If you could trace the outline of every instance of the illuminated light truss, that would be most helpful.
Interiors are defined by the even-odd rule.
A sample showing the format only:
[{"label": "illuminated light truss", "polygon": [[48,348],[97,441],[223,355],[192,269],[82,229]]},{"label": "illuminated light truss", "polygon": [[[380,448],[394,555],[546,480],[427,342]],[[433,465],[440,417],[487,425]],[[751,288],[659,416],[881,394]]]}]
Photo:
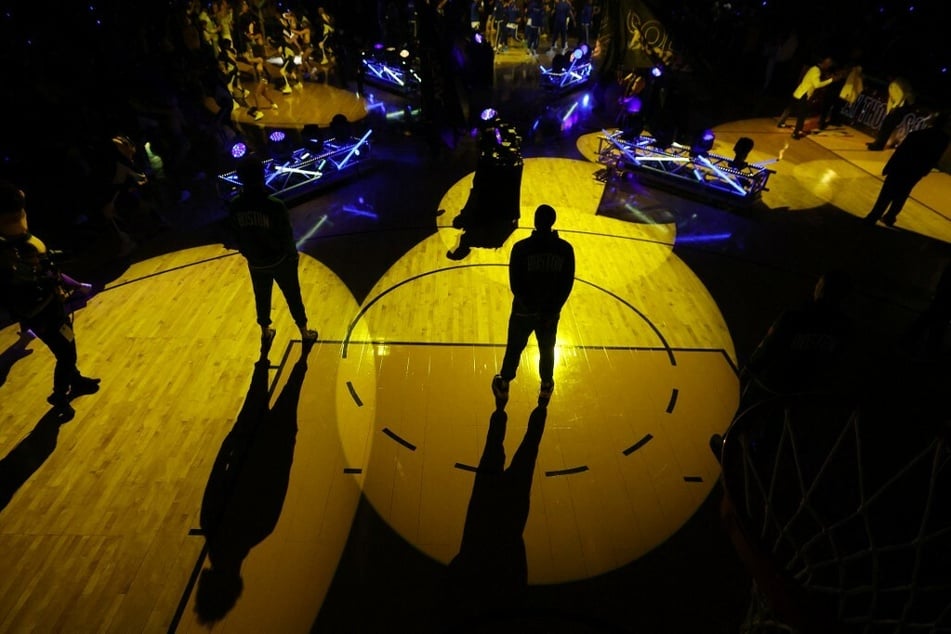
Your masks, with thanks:
[{"label": "illuminated light truss", "polygon": [[560,93],[568,92],[586,84],[592,75],[592,62],[573,62],[565,71],[556,71],[551,68],[546,68],[544,65],[539,67],[541,72],[540,81],[542,88],[553,92]]},{"label": "illuminated light truss", "polygon": [[[320,188],[356,172],[370,160],[370,148],[369,140],[372,130],[367,132],[360,138],[351,137],[345,141],[329,140],[324,142],[322,151],[317,153],[305,148],[295,149],[287,160],[278,160],[271,158],[264,161],[265,183],[271,195],[284,200],[302,197]],[[217,181],[219,196],[230,201],[239,194],[243,186],[237,172],[233,170],[219,175]]]},{"label": "illuminated light truss", "polygon": [[404,94],[415,92],[419,90],[421,79],[418,73],[412,64],[402,61],[396,62],[371,56],[364,56],[361,61],[363,67],[365,80],[390,90]]},{"label": "illuminated light truss", "polygon": [[766,186],[770,175],[774,172],[760,165],[750,164],[740,168],[734,167],[730,158],[710,153],[704,154],[691,153],[691,148],[674,142],[668,147],[660,147],[652,136],[642,135],[634,139],[625,139],[622,131],[610,132],[604,131],[599,141],[599,162],[619,173],[634,172],[661,186],[667,185],[676,190],[739,204],[748,204],[759,199],[762,192],[769,190]]}]

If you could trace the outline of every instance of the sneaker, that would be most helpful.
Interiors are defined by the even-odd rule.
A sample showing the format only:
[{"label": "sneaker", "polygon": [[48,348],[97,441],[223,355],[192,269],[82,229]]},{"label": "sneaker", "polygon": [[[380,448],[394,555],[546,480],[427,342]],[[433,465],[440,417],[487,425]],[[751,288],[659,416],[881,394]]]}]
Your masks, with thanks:
[{"label": "sneaker", "polygon": [[272,109],[274,110],[278,110],[278,104],[276,103],[272,103],[271,106]]},{"label": "sneaker", "polygon": [[494,396],[498,399],[503,400],[507,400],[509,395],[509,381],[503,378],[500,375],[496,375],[493,379],[491,385]]},{"label": "sneaker", "polygon": [[263,113],[259,109],[252,114],[252,118],[256,121],[261,119],[264,117]]},{"label": "sneaker", "polygon": [[306,344],[309,343],[314,343],[318,338],[318,334],[317,330],[312,329],[308,329],[302,333],[302,342]]},{"label": "sneaker", "polygon": [[282,94],[286,94],[284,95],[290,94],[294,91],[293,90],[290,85],[286,85],[281,89]]},{"label": "sneaker", "polygon": [[72,397],[88,394],[93,394],[99,391],[101,379],[97,378],[85,377],[80,375],[71,382],[69,396]]},{"label": "sneaker", "polygon": [[554,387],[554,381],[543,381],[540,386],[539,395],[539,399],[546,401],[550,399],[553,393]]}]

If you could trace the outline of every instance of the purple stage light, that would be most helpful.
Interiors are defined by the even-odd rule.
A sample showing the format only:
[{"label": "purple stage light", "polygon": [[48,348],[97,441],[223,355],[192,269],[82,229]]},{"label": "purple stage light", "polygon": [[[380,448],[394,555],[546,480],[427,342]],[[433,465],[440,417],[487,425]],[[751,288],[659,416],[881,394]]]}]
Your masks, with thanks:
[{"label": "purple stage light", "polygon": [[272,142],[277,143],[281,142],[285,140],[286,136],[285,132],[280,130],[275,130],[270,133],[268,138]]},{"label": "purple stage light", "polygon": [[481,112],[480,117],[482,121],[489,121],[493,119],[497,116],[497,111],[491,108],[487,108]]},{"label": "purple stage light", "polygon": [[373,47],[375,51],[376,50],[383,50],[384,48],[384,44],[382,43],[375,43]]},{"label": "purple stage light", "polygon": [[707,142],[711,142],[715,140],[715,133],[711,130],[707,129],[709,130],[705,130],[702,136],[702,139]]},{"label": "purple stage light", "polygon": [[233,158],[238,159],[244,157],[247,153],[247,147],[245,143],[241,142],[235,142],[231,148],[230,153]]},{"label": "purple stage light", "polygon": [[477,31],[474,35],[474,41],[478,44],[483,44],[484,40],[483,36],[478,32]]},{"label": "purple stage light", "polygon": [[651,75],[656,78],[660,77],[663,73],[662,67],[658,66],[654,66],[651,70]]},{"label": "purple stage light", "polygon": [[581,103],[582,107],[587,108],[589,106],[590,102],[590,94],[586,93],[585,93],[582,98],[582,99]]}]

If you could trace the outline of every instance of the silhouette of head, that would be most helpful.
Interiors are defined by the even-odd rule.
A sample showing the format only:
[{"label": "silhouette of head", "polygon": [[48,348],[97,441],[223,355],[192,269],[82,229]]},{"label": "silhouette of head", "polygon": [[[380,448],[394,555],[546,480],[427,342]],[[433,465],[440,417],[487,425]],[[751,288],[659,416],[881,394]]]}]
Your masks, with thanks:
[{"label": "silhouette of head", "polygon": [[550,232],[556,220],[556,213],[553,207],[546,204],[542,204],[535,210],[534,225],[536,230],[542,232]]},{"label": "silhouette of head", "polygon": [[264,189],[264,171],[263,164],[257,156],[251,155],[246,155],[239,163],[236,170],[238,176],[245,188],[260,189]]}]

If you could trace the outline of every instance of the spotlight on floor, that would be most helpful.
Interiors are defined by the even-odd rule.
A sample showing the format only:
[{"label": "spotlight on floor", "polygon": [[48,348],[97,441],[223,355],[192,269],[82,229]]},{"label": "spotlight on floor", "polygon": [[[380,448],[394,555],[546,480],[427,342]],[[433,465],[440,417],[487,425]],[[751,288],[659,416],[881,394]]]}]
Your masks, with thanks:
[{"label": "spotlight on floor", "polygon": [[738,169],[741,169],[747,166],[747,159],[754,146],[754,141],[747,137],[741,137],[734,146],[735,157],[730,163],[731,167]]}]

